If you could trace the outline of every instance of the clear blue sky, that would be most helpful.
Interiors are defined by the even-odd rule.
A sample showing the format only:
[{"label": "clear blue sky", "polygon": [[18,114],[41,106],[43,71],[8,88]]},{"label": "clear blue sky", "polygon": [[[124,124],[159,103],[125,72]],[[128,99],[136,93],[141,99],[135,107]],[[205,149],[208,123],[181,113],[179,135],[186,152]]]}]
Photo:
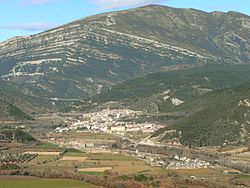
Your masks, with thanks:
[{"label": "clear blue sky", "polygon": [[0,41],[7,39],[14,36],[28,35],[40,32],[58,25],[64,24],[71,21],[91,15],[108,11],[120,10],[148,4],[161,4],[174,7],[183,8],[195,8],[209,12],[214,11],[238,11],[250,15],[250,0],[0,0]]}]

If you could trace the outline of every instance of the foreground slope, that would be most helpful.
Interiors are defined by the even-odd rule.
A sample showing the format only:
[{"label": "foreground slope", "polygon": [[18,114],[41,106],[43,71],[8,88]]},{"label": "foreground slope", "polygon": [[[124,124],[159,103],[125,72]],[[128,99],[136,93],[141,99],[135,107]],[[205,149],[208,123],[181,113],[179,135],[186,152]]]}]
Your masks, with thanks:
[{"label": "foreground slope", "polygon": [[77,99],[93,95],[110,86],[129,79],[155,72],[173,69],[178,69],[199,64],[211,63],[234,64],[249,64],[250,56],[249,52],[250,46],[249,42],[250,36],[250,18],[245,15],[233,12],[223,13],[218,12],[208,13],[191,9],[178,9],[162,6],[147,6],[141,8],[97,15],[73,22],[39,34],[27,37],[19,37],[0,43],[0,76],[5,80],[21,84],[21,89],[30,95],[46,98],[69,98]]}]

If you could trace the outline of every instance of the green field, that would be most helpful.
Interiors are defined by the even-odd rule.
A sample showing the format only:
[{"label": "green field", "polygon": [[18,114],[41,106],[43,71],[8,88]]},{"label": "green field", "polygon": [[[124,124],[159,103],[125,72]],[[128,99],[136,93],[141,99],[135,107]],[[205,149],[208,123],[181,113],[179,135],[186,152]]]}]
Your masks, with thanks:
[{"label": "green field", "polygon": [[45,179],[28,178],[24,177],[0,177],[0,188],[35,188],[33,187],[40,188],[95,188],[96,186],[86,183],[80,181],[70,180],[65,180]]},{"label": "green field", "polygon": [[67,152],[63,155],[65,156],[72,157],[86,157],[89,155],[86,153],[80,152],[76,153],[78,152]]},{"label": "green field", "polygon": [[60,149],[60,147],[58,145],[49,143],[42,143],[37,145],[37,149]]},{"label": "green field", "polygon": [[78,172],[81,174],[94,175],[104,175],[104,173],[102,172],[92,172],[89,171],[85,172]]},{"label": "green field", "polygon": [[88,156],[88,154],[79,150],[72,148],[68,148],[64,154],[64,156],[73,157],[84,157]]},{"label": "green field", "polygon": [[242,173],[235,176],[237,177],[235,178],[240,179],[250,179],[250,174],[246,174]]}]

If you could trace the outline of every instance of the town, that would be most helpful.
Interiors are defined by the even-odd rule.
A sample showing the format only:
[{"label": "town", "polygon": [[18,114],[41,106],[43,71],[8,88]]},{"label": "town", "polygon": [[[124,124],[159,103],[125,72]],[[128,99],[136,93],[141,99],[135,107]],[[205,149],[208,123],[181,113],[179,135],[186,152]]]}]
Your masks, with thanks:
[{"label": "town", "polygon": [[66,122],[64,123],[68,124],[68,126],[58,127],[54,130],[57,132],[61,133],[66,132],[72,130],[84,131],[99,132],[109,133],[121,135],[125,135],[126,134],[139,132],[146,133],[152,133],[157,130],[164,127],[165,126],[151,123],[138,123],[134,122],[124,121],[123,120],[129,117],[135,118],[136,117],[143,114],[139,111],[135,111],[128,109],[115,109],[113,110],[109,109],[105,109],[100,111],[89,113],[87,113],[83,114],[83,116],[76,120],[77,119],[68,118]]}]

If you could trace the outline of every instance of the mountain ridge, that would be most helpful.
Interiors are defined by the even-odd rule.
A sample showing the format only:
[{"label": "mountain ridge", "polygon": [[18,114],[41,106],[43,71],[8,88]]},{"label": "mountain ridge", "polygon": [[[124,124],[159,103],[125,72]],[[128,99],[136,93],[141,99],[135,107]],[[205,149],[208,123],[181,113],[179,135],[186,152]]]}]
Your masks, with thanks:
[{"label": "mountain ridge", "polygon": [[249,40],[250,21],[249,17],[227,13],[220,15],[189,9],[178,9],[161,6],[146,6],[139,8],[122,11],[100,14],[75,21],[38,34],[23,38],[19,37],[0,44],[0,64],[1,68],[0,73],[1,78],[7,81],[21,84],[24,91],[31,95],[40,97],[68,99],[73,98],[81,99],[94,95],[111,86],[129,79],[146,75],[150,73],[195,66],[200,66],[208,63],[219,64],[247,64],[250,58],[249,51],[250,47]]}]

